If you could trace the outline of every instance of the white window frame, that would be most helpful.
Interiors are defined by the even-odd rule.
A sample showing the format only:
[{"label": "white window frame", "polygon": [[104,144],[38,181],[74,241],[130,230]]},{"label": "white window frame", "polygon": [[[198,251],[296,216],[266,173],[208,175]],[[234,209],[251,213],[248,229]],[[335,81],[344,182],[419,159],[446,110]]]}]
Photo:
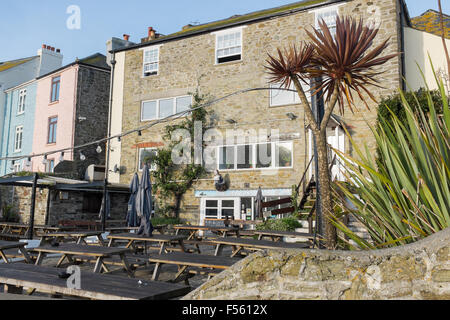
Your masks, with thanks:
[{"label": "white window frame", "polygon": [[[293,169],[294,157],[294,143],[291,139],[291,141],[277,141],[267,142],[253,143],[230,145],[222,145],[216,147],[216,169],[222,172],[245,171],[273,170],[278,170]],[[283,144],[290,144],[291,148],[292,155],[291,165],[288,167],[281,167],[277,165],[276,150],[276,146],[278,143]],[[237,147],[240,146],[248,146],[248,145],[252,146],[252,168],[237,169],[237,161],[238,157],[237,152]],[[271,144],[271,166],[266,168],[257,168],[257,145],[261,145],[264,144]],[[220,169],[221,154],[220,150],[227,147],[234,147],[234,169]]]},{"label": "white window frame", "polygon": [[[232,62],[238,62],[243,60],[243,41],[244,33],[243,31],[246,26],[242,26],[242,27],[224,30],[212,33],[215,37],[215,65],[220,65]],[[240,49],[241,47],[240,54],[240,59],[231,61],[223,62],[219,63],[218,48],[219,41],[218,41],[220,36],[224,36],[226,35],[238,33],[239,32],[240,34]],[[238,54],[231,54],[227,56],[221,56],[220,58],[230,57]]]},{"label": "white window frame", "polygon": [[13,172],[16,173],[21,172],[21,163],[18,161],[16,161],[13,166]]},{"label": "white window frame", "polygon": [[[138,151],[138,166],[137,164],[138,170],[139,172],[143,172],[143,167],[142,169],[140,168],[141,158],[141,151],[144,150],[149,150],[156,151],[157,156],[159,153],[158,148],[152,147],[148,147],[150,148],[139,148]],[[149,170],[151,171],[149,172],[153,172],[157,170],[157,166],[154,164],[152,164]]]},{"label": "white window frame", "polygon": [[25,113],[25,106],[27,94],[27,89],[23,89],[19,91],[18,108],[17,115],[20,115]]},{"label": "white window frame", "polygon": [[[336,15],[336,18],[339,14],[339,7],[343,5],[341,4],[337,4],[339,5],[335,5],[329,6],[312,11],[315,15],[315,25],[316,29],[319,28],[319,21],[320,15],[322,15],[325,13],[331,13]],[[332,27],[336,30],[336,21],[333,26],[327,23],[327,24],[329,28]]]},{"label": "white window frame", "polygon": [[[142,101],[141,106],[141,122],[143,122],[162,119],[160,116],[160,101],[172,99],[173,101],[173,107],[171,116],[177,114],[177,101],[178,99],[190,97],[191,101],[191,107],[193,102],[193,97],[189,95],[184,95],[182,96],[163,98],[159,99]],[[152,118],[146,119],[143,117],[144,105],[145,103],[149,103],[150,102],[156,102],[156,118]]]},{"label": "white window frame", "polygon": [[[231,209],[231,207],[222,207],[223,201],[234,201],[234,208],[233,206],[235,220],[239,220],[240,214],[240,208],[241,202],[240,197],[233,197],[213,198],[215,197],[207,198],[206,197],[201,199],[201,224],[203,225],[206,219],[213,219],[222,220],[225,218],[222,214],[222,209]],[[213,208],[211,207],[206,207],[206,201],[216,201],[218,202],[217,207],[213,207],[218,209],[218,213],[217,211],[217,216],[207,216],[206,213],[206,209],[209,208]]]},{"label": "white window frame", "polygon": [[[142,73],[142,77],[146,78],[147,77],[159,75],[160,57],[160,47],[162,46],[151,46],[153,47],[148,47],[143,49],[143,56]],[[157,53],[157,58],[156,60],[146,61],[146,57],[147,53],[151,51],[155,51],[156,49]],[[156,73],[146,75],[145,69],[147,65],[154,65],[156,64],[157,66],[156,71],[151,71]]]},{"label": "white window frame", "polygon": [[[15,129],[15,133],[14,148],[14,152],[20,152],[22,151],[23,143],[23,137],[24,127],[22,126],[17,126]],[[20,140],[19,138],[20,136]]]},{"label": "white window frame", "polygon": [[[301,101],[296,90],[295,91],[295,86],[292,82],[290,88],[288,89],[293,90],[296,92],[289,91],[293,96],[291,102],[285,103],[274,103],[273,100],[276,94],[280,94],[284,91],[289,92],[285,90],[277,90],[281,88],[281,84],[270,84],[270,88],[269,105],[271,107],[277,107],[297,104],[301,104]],[[308,102],[311,103],[311,86],[306,84],[302,81],[300,81],[303,88],[305,92]]]}]

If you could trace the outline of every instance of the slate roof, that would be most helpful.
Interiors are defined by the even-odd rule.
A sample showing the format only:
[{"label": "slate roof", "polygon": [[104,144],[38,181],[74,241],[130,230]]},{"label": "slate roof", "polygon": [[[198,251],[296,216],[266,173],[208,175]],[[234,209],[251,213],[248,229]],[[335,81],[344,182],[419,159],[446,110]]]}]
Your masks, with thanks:
[{"label": "slate roof", "polygon": [[329,4],[349,1],[347,0],[305,0],[274,8],[262,10],[242,15],[235,15],[229,18],[204,24],[191,26],[178,32],[163,36],[153,40],[113,51],[118,52],[130,50],[150,45],[186,37],[228,28],[258,21],[265,20],[278,16],[294,13],[299,11],[311,9]]},{"label": "slate roof", "polygon": [[[411,19],[412,27],[416,29],[430,33],[439,36],[441,36],[440,16],[439,12],[431,9],[428,10],[420,16]],[[444,15],[444,23],[445,37],[450,40],[450,16],[445,14]]]},{"label": "slate roof", "polygon": [[2,72],[10,69],[20,65],[28,62],[34,59],[40,57],[38,56],[34,56],[32,57],[24,58],[20,59],[3,62],[0,62],[0,72]]}]

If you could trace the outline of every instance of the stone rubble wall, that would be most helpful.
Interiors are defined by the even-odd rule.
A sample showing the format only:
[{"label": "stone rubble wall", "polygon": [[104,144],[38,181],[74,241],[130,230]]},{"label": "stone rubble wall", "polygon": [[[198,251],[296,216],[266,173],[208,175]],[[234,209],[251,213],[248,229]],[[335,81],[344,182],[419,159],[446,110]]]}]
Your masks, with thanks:
[{"label": "stone rubble wall", "polygon": [[392,299],[425,300],[450,299],[450,228],[413,244],[396,248],[372,251],[361,251],[357,252],[345,251],[293,250],[263,251],[253,254],[217,276],[182,299],[187,300],[381,300]]}]

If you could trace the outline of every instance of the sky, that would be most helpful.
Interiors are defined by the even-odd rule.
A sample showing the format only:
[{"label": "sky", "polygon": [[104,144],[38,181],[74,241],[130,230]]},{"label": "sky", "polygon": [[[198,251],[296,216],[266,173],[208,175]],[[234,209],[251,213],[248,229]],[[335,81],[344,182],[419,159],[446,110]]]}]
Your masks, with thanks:
[{"label": "sky", "polygon": [[[162,34],[170,34],[178,31],[187,24],[205,23],[230,17],[236,14],[243,14],[259,10],[271,8],[295,2],[295,0],[230,0],[226,1],[208,0],[166,0],[162,1],[136,0],[121,1],[117,0],[14,0],[2,5],[0,12],[0,34],[3,38],[0,42],[0,61],[7,61],[36,55],[38,49],[44,44],[60,49],[64,56],[63,65],[69,64],[74,61],[77,57],[81,59],[97,52],[106,54],[106,41],[112,37],[122,38],[123,34],[130,34],[130,41],[137,42],[147,34],[147,28],[151,26],[158,32]],[[411,17],[417,16],[429,9],[438,9],[437,0],[406,0]],[[450,14],[450,0],[442,0],[443,9],[444,13]]]}]

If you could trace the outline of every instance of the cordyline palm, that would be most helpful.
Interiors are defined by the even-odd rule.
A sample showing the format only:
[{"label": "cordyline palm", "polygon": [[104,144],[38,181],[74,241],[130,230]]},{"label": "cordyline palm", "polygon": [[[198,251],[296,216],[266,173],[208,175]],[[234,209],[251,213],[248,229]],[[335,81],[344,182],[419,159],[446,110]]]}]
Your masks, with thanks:
[{"label": "cordyline palm", "polygon": [[[370,50],[379,29],[363,25],[362,18],[358,23],[353,19],[349,17],[342,19],[338,17],[336,23],[336,36],[332,35],[327,25],[323,20],[319,22],[319,29],[312,32],[306,31],[313,42],[309,43],[301,43],[299,50],[294,46],[284,50],[278,49],[278,57],[269,55],[267,68],[271,83],[281,83],[287,89],[293,82],[301,101],[305,108],[308,121],[316,142],[319,166],[319,178],[321,206],[324,214],[323,225],[324,230],[319,231],[325,236],[327,249],[335,249],[337,240],[336,231],[329,218],[332,213],[331,182],[328,160],[328,150],[326,128],[335,107],[337,103],[342,114],[344,111],[344,101],[347,101],[351,111],[355,105],[352,92],[356,92],[368,109],[364,96],[365,92],[371,99],[376,100],[367,87],[373,85],[378,86],[376,77],[381,73],[373,68],[384,64],[398,54],[379,57],[387,47],[389,39],[385,40],[381,44]],[[326,104],[323,120],[319,123],[315,118],[300,81],[306,82],[310,79],[322,77],[322,82],[311,89],[315,95],[322,91]]]}]

